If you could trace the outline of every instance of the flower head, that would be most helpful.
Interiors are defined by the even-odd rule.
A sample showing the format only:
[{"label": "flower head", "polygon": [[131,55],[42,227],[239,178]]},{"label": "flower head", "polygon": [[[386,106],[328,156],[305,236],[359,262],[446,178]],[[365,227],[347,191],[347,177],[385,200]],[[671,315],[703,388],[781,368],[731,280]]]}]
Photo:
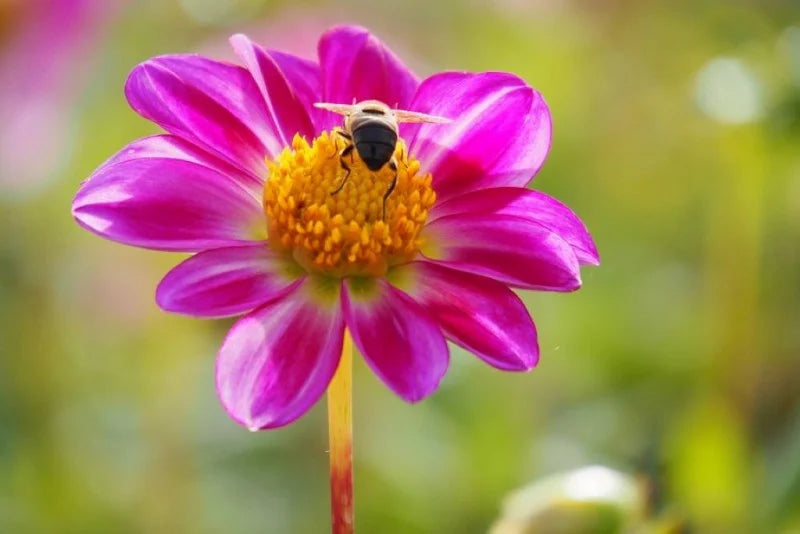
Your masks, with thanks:
[{"label": "flower head", "polygon": [[[73,203],[73,215],[82,226],[109,239],[144,248],[197,253],[170,271],[159,285],[156,298],[163,310],[205,317],[245,315],[235,323],[221,347],[217,362],[217,388],[223,406],[235,420],[255,430],[285,425],[305,413],[323,393],[337,368],[346,327],[372,370],[400,397],[413,403],[435,391],[449,364],[446,338],[472,352],[494,367],[514,371],[530,370],[538,360],[537,334],[529,313],[510,287],[570,292],[580,286],[579,265],[599,263],[595,245],[579,218],[559,201],[525,187],[543,164],[551,142],[551,117],[541,95],[516,76],[504,73],[444,72],[419,81],[386,46],[361,27],[332,28],[320,40],[318,62],[262,48],[240,34],[230,40],[242,66],[193,55],[161,56],[135,67],[126,85],[126,97],[137,112],[160,125],[168,133],[134,141],[101,166],[82,186]],[[316,102],[350,103],[373,99],[401,108],[452,119],[450,124],[401,124],[394,155],[398,162],[396,187],[381,205],[395,173],[388,165],[372,172],[354,150],[343,166],[339,153],[347,142],[331,132],[341,124],[341,117],[313,106]]]}]

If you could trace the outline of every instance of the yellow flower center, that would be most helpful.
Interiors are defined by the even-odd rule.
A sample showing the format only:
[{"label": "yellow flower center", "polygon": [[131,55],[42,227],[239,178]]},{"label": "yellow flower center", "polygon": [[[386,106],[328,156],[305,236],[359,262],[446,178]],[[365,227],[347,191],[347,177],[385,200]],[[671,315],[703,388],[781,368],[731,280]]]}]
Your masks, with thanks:
[{"label": "yellow flower center", "polygon": [[339,151],[345,143],[325,132],[309,145],[301,136],[295,136],[291,148],[286,148],[275,161],[268,161],[270,172],[264,188],[264,202],[270,246],[291,254],[305,270],[336,276],[383,276],[389,267],[412,260],[420,248],[420,232],[435,201],[431,174],[419,174],[419,161],[413,158],[404,159],[405,145],[400,139],[395,153],[398,163],[396,188],[386,200],[385,219],[383,213],[383,199],[396,173],[387,164],[377,171],[369,171],[355,150],[343,160],[350,169],[348,180],[337,193],[346,173],[340,164]]}]

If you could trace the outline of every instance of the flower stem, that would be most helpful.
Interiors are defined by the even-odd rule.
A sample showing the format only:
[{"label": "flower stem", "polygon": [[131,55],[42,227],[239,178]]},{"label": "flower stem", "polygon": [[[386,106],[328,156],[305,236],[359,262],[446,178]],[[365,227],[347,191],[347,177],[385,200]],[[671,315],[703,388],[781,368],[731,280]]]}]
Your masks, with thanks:
[{"label": "flower stem", "polygon": [[331,506],[332,534],[350,534],[354,533],[352,454],[352,342],[349,332],[345,330],[342,354],[338,368],[328,388],[328,416],[329,438]]}]

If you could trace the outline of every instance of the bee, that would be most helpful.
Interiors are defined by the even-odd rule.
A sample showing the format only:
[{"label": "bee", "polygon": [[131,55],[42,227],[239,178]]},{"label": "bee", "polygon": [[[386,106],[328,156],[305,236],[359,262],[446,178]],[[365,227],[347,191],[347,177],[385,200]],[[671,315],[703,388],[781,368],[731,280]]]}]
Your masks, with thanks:
[{"label": "bee", "polygon": [[369,170],[375,172],[387,165],[395,174],[383,197],[382,215],[385,221],[386,201],[396,187],[398,175],[398,163],[394,154],[398,142],[398,123],[450,123],[451,119],[410,111],[393,109],[378,100],[365,100],[351,105],[328,103],[314,103],[315,107],[344,115],[344,128],[335,128],[333,133],[346,140],[346,145],[338,153],[340,164],[345,173],[341,182],[330,195],[335,195],[343,189],[350,175],[350,167],[344,160],[348,155],[352,165],[354,149]]}]

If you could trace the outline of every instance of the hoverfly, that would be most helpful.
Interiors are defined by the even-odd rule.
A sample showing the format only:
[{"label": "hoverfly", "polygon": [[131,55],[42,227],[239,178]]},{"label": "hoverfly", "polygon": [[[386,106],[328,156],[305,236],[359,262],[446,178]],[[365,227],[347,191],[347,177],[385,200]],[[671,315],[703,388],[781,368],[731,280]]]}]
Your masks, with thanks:
[{"label": "hoverfly", "polygon": [[341,182],[331,195],[337,194],[345,186],[350,174],[350,168],[344,158],[349,155],[352,163],[352,152],[356,150],[368,169],[374,172],[379,170],[386,164],[394,171],[394,177],[383,197],[383,219],[385,219],[386,201],[396,187],[398,172],[398,164],[394,155],[398,138],[398,124],[402,122],[409,123],[450,123],[451,119],[410,111],[393,109],[382,102],[375,100],[366,100],[352,105],[328,103],[314,103],[315,107],[344,115],[344,128],[335,128],[333,132],[347,141],[347,145],[338,153],[341,167],[346,171]]}]

